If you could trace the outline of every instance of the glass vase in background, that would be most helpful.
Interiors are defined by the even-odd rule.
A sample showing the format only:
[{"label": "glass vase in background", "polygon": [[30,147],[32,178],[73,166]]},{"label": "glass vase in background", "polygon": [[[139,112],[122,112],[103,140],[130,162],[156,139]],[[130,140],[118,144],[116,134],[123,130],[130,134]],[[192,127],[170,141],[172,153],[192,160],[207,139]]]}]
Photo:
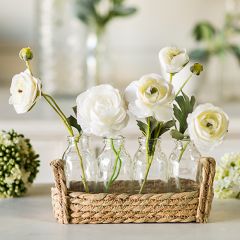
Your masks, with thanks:
[{"label": "glass vase in background", "polygon": [[181,179],[189,179],[194,181],[199,182],[200,178],[199,173],[199,161],[201,157],[200,153],[192,142],[188,140],[178,140],[180,141],[175,141],[175,146],[169,158],[169,191],[178,192],[184,191],[186,186],[182,186],[180,178]]},{"label": "glass vase in background", "polygon": [[101,84],[106,83],[112,83],[111,76],[109,56],[106,41],[106,36],[105,31],[104,29],[100,30],[93,30],[89,29],[87,34],[86,43],[86,57],[85,61],[86,75],[87,88]]},{"label": "glass vase in background", "polygon": [[73,0],[42,0],[38,2],[38,11],[39,15],[38,19],[39,31],[40,59],[40,72],[41,78],[44,83],[44,85],[49,92],[56,95],[75,95],[86,89],[86,83],[84,73],[84,65],[86,52],[84,44],[86,36],[85,30],[73,12]]},{"label": "glass vase in background", "polygon": [[91,192],[95,192],[96,188],[96,179],[97,181],[96,174],[96,162],[95,158],[92,153],[92,150],[90,146],[90,137],[86,135],[82,134],[79,138],[79,136],[75,137],[68,137],[68,146],[66,150],[63,155],[63,159],[65,163],[65,171],[67,187],[70,191],[83,191],[83,187],[81,183],[82,179],[82,171],[80,166],[80,162],[79,158],[75,144],[75,140],[77,142],[83,161],[84,168],[86,177],[86,179],[89,189]]},{"label": "glass vase in background", "polygon": [[[153,193],[168,192],[168,187],[167,185],[168,181],[168,164],[167,157],[161,148],[161,138],[155,139],[149,139],[149,146],[154,146],[155,149],[153,155],[149,157],[148,156],[146,144],[146,137],[141,137],[138,139],[139,143],[139,147],[137,151],[134,156],[132,168],[132,171],[134,183],[134,192],[137,193],[141,191],[141,193]],[[149,165],[149,161],[153,162]]]},{"label": "glass vase in background", "polygon": [[115,138],[104,138],[104,147],[97,160],[98,164],[98,192],[129,192],[131,189],[131,178],[130,174],[131,158],[125,148],[125,137],[119,136]]}]

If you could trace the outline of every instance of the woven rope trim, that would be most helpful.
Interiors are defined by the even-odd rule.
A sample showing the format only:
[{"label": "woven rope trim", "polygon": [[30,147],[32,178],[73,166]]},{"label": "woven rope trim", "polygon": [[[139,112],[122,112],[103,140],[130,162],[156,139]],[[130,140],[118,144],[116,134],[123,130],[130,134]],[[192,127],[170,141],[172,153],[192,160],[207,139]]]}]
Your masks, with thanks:
[{"label": "woven rope trim", "polygon": [[214,195],[213,184],[215,173],[216,164],[214,159],[212,158],[206,158],[206,157],[200,159],[201,169],[202,167],[201,176],[201,180],[199,196],[199,205],[197,211],[196,221],[201,223],[205,223],[209,220],[208,219],[211,209],[212,202]]},{"label": "woven rope trim", "polygon": [[213,193],[212,185],[215,172],[215,161],[211,158],[203,158],[200,160],[202,172],[201,173],[202,179],[199,190],[189,192],[173,193],[151,194],[139,194],[113,193],[109,194],[103,193],[95,194],[91,194],[79,192],[68,192],[66,186],[66,180],[62,160],[56,160],[51,163],[53,170],[55,179],[56,187],[52,189],[52,203],[55,217],[59,223],[117,223],[132,223],[155,222],[191,222],[195,221],[200,222],[206,222],[210,212]]},{"label": "woven rope trim", "polygon": [[[53,160],[50,164],[53,170],[54,177],[55,183],[55,187],[56,187],[59,198],[58,201],[58,205],[56,208],[56,206],[53,202],[53,209],[54,215],[58,220],[61,223],[66,224],[69,222],[68,205],[67,193],[66,180],[64,169],[64,162],[61,160]],[[53,199],[53,194],[52,197]]]}]

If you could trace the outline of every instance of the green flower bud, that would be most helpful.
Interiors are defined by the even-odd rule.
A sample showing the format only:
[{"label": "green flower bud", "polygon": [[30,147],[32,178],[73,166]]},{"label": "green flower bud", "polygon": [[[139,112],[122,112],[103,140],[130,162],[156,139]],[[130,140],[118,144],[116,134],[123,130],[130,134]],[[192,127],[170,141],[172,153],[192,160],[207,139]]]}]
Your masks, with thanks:
[{"label": "green flower bud", "polygon": [[26,62],[27,61],[31,60],[33,58],[33,54],[31,48],[29,47],[25,48],[22,48],[19,53],[19,55],[20,59],[21,59]]},{"label": "green flower bud", "polygon": [[194,63],[190,68],[190,70],[193,74],[197,75],[201,75],[199,74],[203,71],[203,67],[202,64],[198,63]]}]

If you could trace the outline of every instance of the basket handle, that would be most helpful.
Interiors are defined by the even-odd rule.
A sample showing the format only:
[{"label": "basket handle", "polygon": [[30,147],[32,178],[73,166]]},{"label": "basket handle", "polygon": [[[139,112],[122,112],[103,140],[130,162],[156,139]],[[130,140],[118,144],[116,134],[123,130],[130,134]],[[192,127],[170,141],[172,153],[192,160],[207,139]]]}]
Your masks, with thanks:
[{"label": "basket handle", "polygon": [[60,198],[59,199],[59,203],[61,206],[61,214],[60,221],[65,224],[67,224],[69,219],[67,195],[67,193],[66,178],[64,170],[64,161],[59,159],[51,161],[50,165],[52,168],[54,176],[55,186],[58,192]]},{"label": "basket handle", "polygon": [[208,220],[209,215],[214,194],[213,187],[213,182],[214,180],[216,163],[214,159],[210,157],[203,157],[200,159],[201,177],[199,193],[199,201],[196,218],[196,221],[202,223],[206,223]]}]

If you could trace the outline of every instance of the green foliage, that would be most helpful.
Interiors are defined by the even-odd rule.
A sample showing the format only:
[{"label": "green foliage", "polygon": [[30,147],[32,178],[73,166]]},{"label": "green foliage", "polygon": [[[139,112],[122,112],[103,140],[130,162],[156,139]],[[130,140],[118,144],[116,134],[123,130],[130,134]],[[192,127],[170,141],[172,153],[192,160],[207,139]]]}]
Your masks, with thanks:
[{"label": "green foliage", "polygon": [[147,123],[137,120],[137,124],[139,127],[139,128],[144,136],[147,136],[149,130],[149,139],[156,139],[158,138],[166,132],[170,130],[175,124],[175,120],[171,120],[166,122],[158,121],[153,117],[149,117],[146,119]]},{"label": "green foliage", "polygon": [[105,27],[113,18],[120,17],[126,17],[134,14],[137,10],[135,7],[129,7],[124,4],[125,0],[109,0],[111,3],[109,10],[106,14],[102,15],[102,14],[98,12],[98,4],[102,4],[100,3],[104,0],[75,0],[75,9],[77,17],[85,24],[89,27],[99,32],[103,32],[102,31]]},{"label": "green foliage", "polygon": [[177,96],[175,99],[176,104],[173,104],[173,110],[175,119],[178,121],[178,129],[172,130],[171,133],[172,137],[178,140],[181,140],[186,137],[185,136],[184,134],[188,127],[187,120],[188,115],[193,112],[194,106],[196,101],[194,96],[190,96],[192,97],[190,99],[183,91],[181,96]]},{"label": "green foliage", "polygon": [[21,196],[26,192],[28,188],[33,182],[37,174],[40,163],[38,159],[39,155],[35,153],[33,149],[29,139],[24,138],[24,135],[18,134],[13,130],[7,132],[4,131],[0,132],[0,197],[17,197]]},{"label": "green foliage", "polygon": [[230,45],[230,49],[233,53],[237,59],[240,65],[240,46],[234,45]]},{"label": "green foliage", "polygon": [[215,55],[221,58],[227,53],[233,54],[237,59],[240,65],[240,45],[232,44],[231,39],[236,36],[240,34],[240,29],[238,25],[236,27],[236,23],[238,20],[235,15],[226,14],[224,23],[222,28],[217,29],[209,22],[204,21],[197,23],[194,27],[192,31],[192,35],[196,41],[201,43],[201,48],[197,48],[192,50],[189,55],[191,60],[196,61],[204,62],[208,61],[211,56]]},{"label": "green foliage", "polygon": [[[76,117],[72,116],[71,114],[67,119],[69,124],[70,124],[70,126],[76,129],[79,133],[80,136],[82,133],[82,129],[80,125],[78,123]],[[77,116],[77,107],[75,106],[72,108],[75,115],[76,116]]]},{"label": "green foliage", "polygon": [[192,34],[196,41],[204,41],[212,39],[215,35],[216,34],[216,30],[214,26],[209,22],[205,21],[197,23],[193,29]]},{"label": "green foliage", "polygon": [[158,121],[154,118],[152,117],[148,117],[146,120],[147,123],[142,122],[137,120],[137,124],[143,135],[147,138],[148,144],[148,151],[151,156],[153,156],[155,149],[156,144],[156,140],[162,135],[171,129],[175,124],[175,120],[171,120],[166,122]]}]

